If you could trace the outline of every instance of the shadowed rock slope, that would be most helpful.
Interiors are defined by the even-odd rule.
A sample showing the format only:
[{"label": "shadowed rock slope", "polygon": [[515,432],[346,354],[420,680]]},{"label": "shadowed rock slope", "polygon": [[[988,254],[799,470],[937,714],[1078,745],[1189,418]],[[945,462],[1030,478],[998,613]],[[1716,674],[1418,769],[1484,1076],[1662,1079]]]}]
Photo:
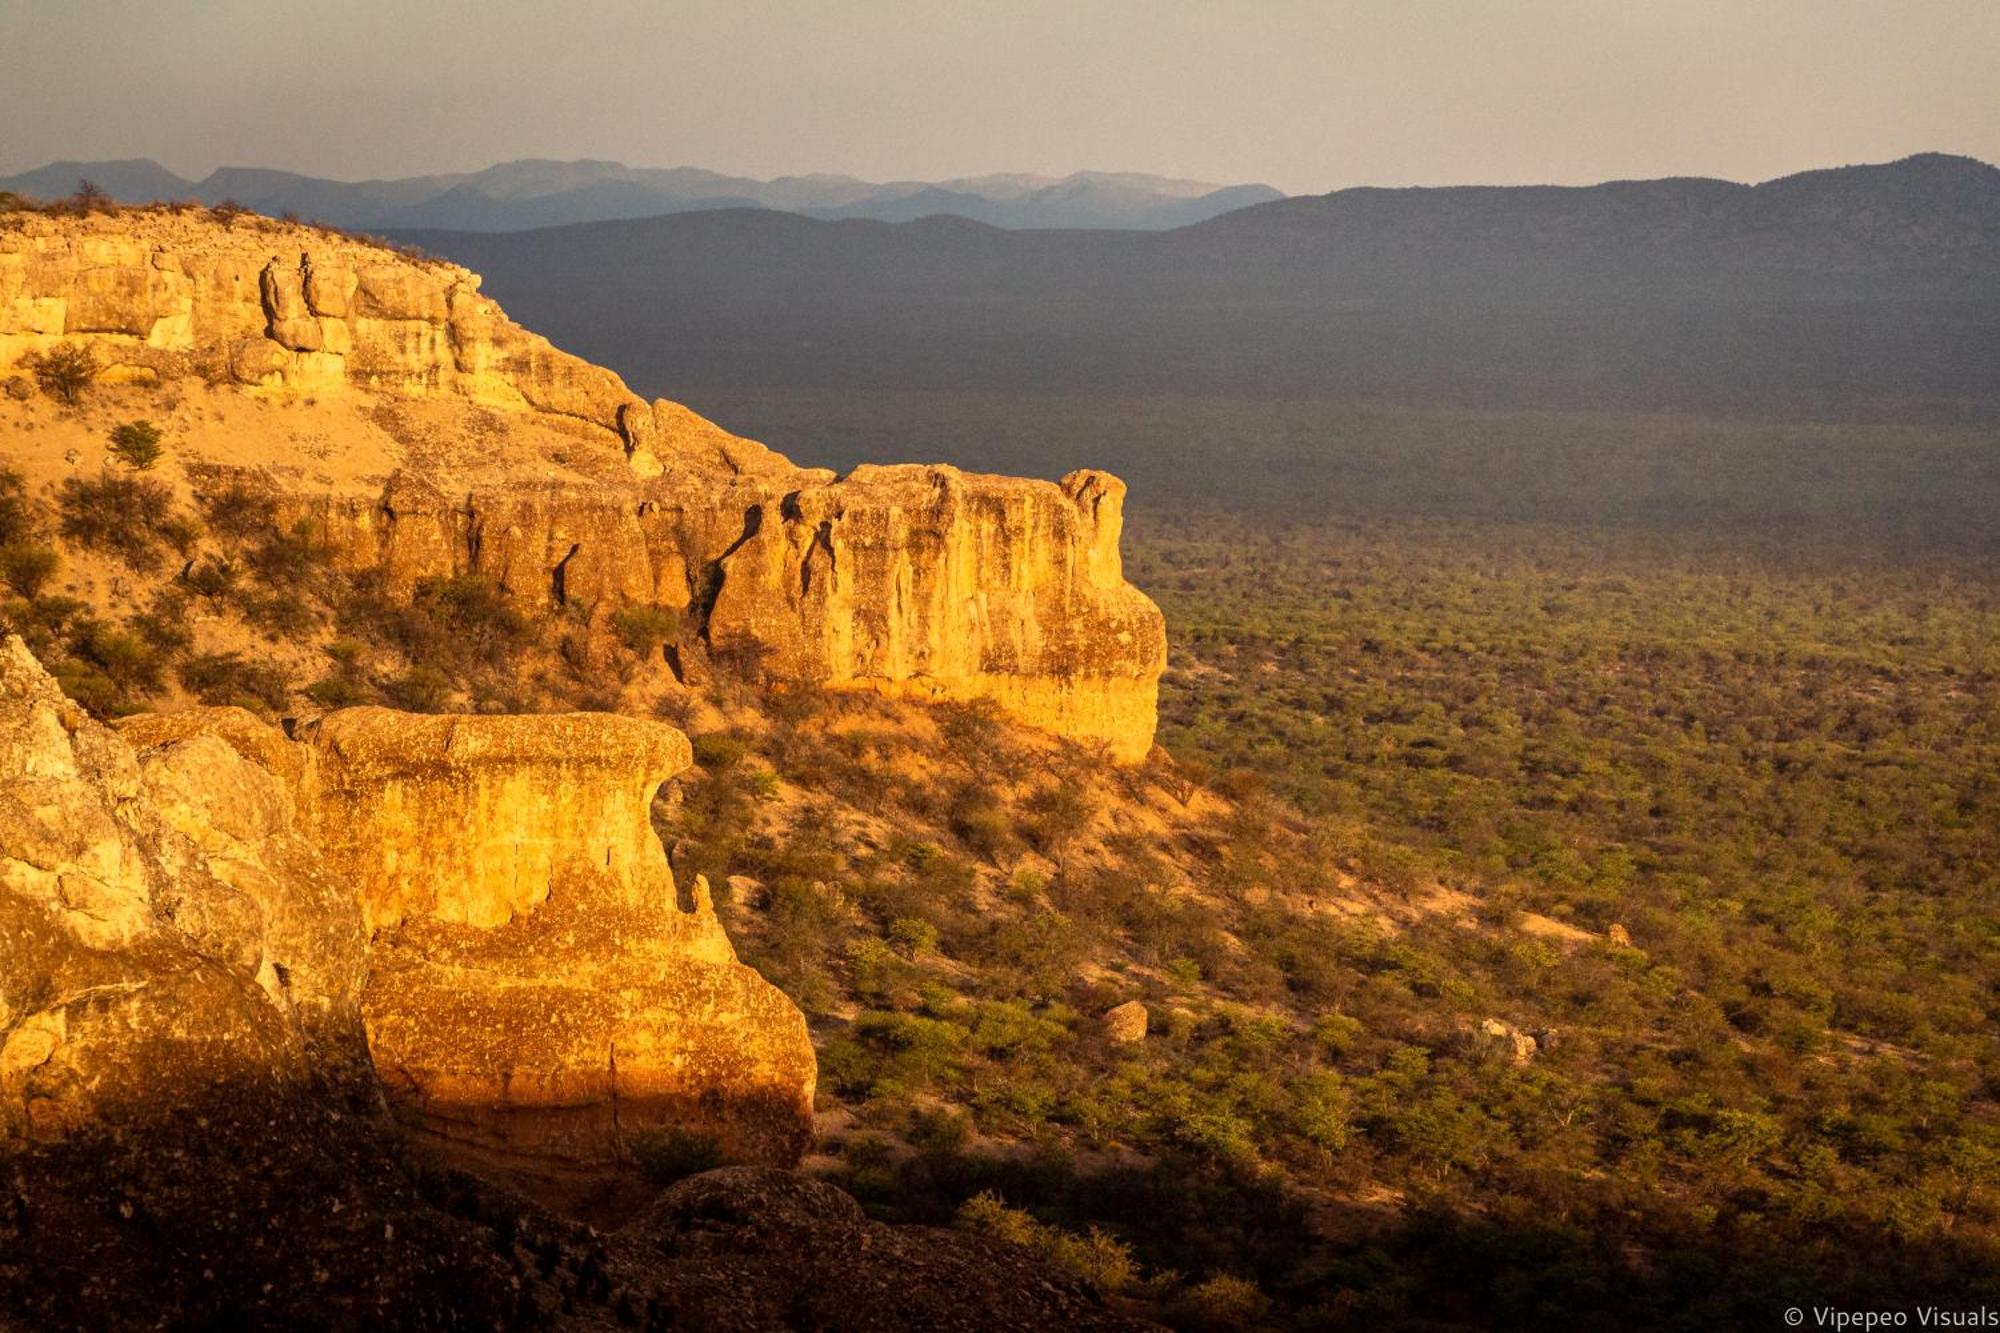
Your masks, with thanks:
[{"label": "shadowed rock slope", "polygon": [[[380,576],[392,591],[467,573],[495,581],[517,605],[599,633],[625,607],[659,608],[680,618],[684,651],[667,654],[682,681],[701,675],[687,660],[720,653],[786,679],[905,697],[996,701],[1019,719],[1141,759],[1150,746],[1165,637],[1157,608],[1123,579],[1118,558],[1124,488],[1114,477],[1082,470],[1056,484],[921,467],[807,470],[672,403],[639,399],[611,372],[569,356],[508,320],[469,271],[327,232],[243,215],[158,210],[72,217],[21,211],[0,215],[0,380],[56,348],[82,346],[96,362],[92,390],[161,419],[172,446],[166,474],[198,496],[249,486],[268,498],[286,526],[308,523],[343,574]],[[80,413],[0,398],[0,432],[9,464],[39,486],[76,476],[103,453],[102,431]]]}]

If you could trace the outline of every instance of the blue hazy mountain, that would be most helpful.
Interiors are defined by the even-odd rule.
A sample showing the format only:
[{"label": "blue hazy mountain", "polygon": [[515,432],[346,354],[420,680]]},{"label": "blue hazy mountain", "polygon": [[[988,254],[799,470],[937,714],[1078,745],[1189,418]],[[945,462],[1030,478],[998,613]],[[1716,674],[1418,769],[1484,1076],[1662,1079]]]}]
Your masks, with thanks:
[{"label": "blue hazy mountain", "polygon": [[0,189],[43,198],[67,196],[84,178],[126,203],[185,197],[213,204],[227,199],[268,215],[285,214],[365,230],[440,228],[474,231],[509,231],[580,222],[637,218],[721,208],[761,207],[827,218],[865,218],[898,221],[934,214],[962,216],[1009,228],[1168,228],[1199,222],[1236,208],[1284,197],[1266,185],[1222,185],[1132,173],[1079,172],[1069,176],[994,175],[937,182],[870,182],[839,175],[804,175],[757,181],[693,168],[631,168],[615,162],[524,159],[473,172],[381,180],[339,181],[262,168],[223,167],[200,181],[188,180],[149,160],[57,163],[0,181]]}]

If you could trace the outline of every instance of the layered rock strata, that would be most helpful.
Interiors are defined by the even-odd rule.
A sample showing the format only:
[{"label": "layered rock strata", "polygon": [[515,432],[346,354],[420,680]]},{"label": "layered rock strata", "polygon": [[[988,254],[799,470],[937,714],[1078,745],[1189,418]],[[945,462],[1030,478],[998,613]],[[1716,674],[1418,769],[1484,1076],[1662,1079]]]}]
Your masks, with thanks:
[{"label": "layered rock strata", "polygon": [[[633,601],[682,608],[698,645],[822,686],[946,700],[989,699],[1022,720],[1139,759],[1150,749],[1165,644],[1159,611],[1123,578],[1118,556],[1124,487],[1106,474],[1081,470],[1056,483],[965,474],[949,467],[862,467],[845,477],[801,467],[666,400],[644,402],[613,373],[565,354],[508,320],[468,271],[313,229],[244,216],[225,226],[198,211],[62,219],[18,213],[0,234],[0,374],[65,341],[90,345],[106,380],[161,382],[194,377],[282,408],[293,429],[254,454],[187,460],[217,485],[232,471],[271,487],[292,515],[318,518],[346,568],[381,569],[394,585],[467,571],[493,576],[529,609],[559,608],[592,622]],[[313,469],[294,441],[368,435],[371,470],[323,484],[296,480]],[[420,433],[382,425],[382,404],[436,407]],[[539,444],[493,445],[482,415],[531,425]]]}]

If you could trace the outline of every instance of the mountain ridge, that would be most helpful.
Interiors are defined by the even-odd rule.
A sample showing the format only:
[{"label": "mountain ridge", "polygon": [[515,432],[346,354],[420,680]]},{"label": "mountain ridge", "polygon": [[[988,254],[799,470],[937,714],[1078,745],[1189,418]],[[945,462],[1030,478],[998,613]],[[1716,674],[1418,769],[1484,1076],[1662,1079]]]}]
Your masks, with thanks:
[{"label": "mountain ridge", "polygon": [[559,340],[655,392],[731,387],[1314,394],[1509,408],[1777,413],[1853,420],[1914,411],[1960,420],[2000,415],[2000,368],[1980,351],[2000,340],[2000,170],[1971,158],[1924,155],[1897,162],[1803,173],[1752,186],[1690,178],[1571,187],[1370,188],[1264,203],[1174,230],[1002,230],[964,218],[823,221],[762,211],[720,211],[497,235],[410,229],[396,236],[482,271],[492,288]]},{"label": "mountain ridge", "polygon": [[179,176],[150,158],[97,162],[63,161],[0,179],[0,189],[41,198],[65,197],[85,178],[125,204],[187,197],[210,205],[230,201],[270,215],[289,213],[334,225],[375,229],[439,227],[500,231],[727,207],[753,206],[816,216],[905,219],[931,212],[955,213],[1007,227],[1129,227],[1155,229],[1201,221],[1228,209],[1284,197],[1268,185],[1225,185],[1139,173],[1080,171],[1061,177],[1003,173],[935,181],[872,182],[837,173],[790,175],[761,180],[690,167],[634,168],[613,161],[523,158],[470,172],[340,181],[273,168],[222,166],[198,181]]}]

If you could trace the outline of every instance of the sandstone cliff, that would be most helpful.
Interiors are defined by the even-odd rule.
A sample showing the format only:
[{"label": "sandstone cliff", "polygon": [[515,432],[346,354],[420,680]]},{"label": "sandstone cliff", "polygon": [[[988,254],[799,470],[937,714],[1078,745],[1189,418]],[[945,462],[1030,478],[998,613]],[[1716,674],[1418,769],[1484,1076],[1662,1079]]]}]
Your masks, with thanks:
[{"label": "sandstone cliff", "polygon": [[[1165,636],[1157,608],[1122,578],[1118,558],[1124,487],[1103,473],[1076,472],[1059,485],[920,467],[862,468],[843,478],[803,468],[668,401],[643,402],[612,373],[569,356],[510,322],[466,270],[318,230],[244,216],[225,225],[200,210],[65,218],[15,213],[0,230],[0,380],[29,357],[68,342],[95,352],[101,383],[174,396],[164,415],[177,468],[196,491],[252,480],[279,501],[286,516],[317,522],[346,570],[382,570],[394,587],[465,572],[495,578],[523,608],[600,626],[626,604],[679,608],[693,643],[814,684],[933,699],[991,699],[1021,719],[1137,759],[1150,748]],[[68,414],[3,435],[10,461],[53,481],[102,456],[101,431]],[[0,399],[0,429],[25,407]]]}]

